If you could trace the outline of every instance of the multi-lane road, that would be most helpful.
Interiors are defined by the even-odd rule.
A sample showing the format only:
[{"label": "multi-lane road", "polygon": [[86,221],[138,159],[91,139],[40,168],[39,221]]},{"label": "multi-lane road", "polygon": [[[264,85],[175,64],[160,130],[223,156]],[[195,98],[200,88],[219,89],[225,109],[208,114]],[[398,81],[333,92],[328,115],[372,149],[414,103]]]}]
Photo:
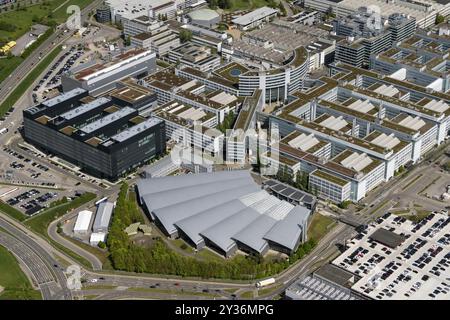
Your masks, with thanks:
[{"label": "multi-lane road", "polygon": [[[73,31],[65,32],[63,31],[67,29],[62,25],[58,26],[55,32],[38,47],[0,84],[0,104],[4,101],[11,92],[15,89],[22,79],[24,79],[28,74],[38,63],[42,59],[48,54],[57,46],[61,44],[72,36]],[[95,0],[81,11],[81,22],[86,21],[90,12],[102,3],[102,0]]]},{"label": "multi-lane road", "polygon": [[0,228],[7,232],[0,231],[0,244],[5,247],[21,260],[21,261],[28,269],[32,275],[34,280],[41,290],[44,299],[53,299],[72,300],[72,294],[68,288],[65,273],[53,256],[49,253],[49,249],[45,247],[37,241],[35,236],[29,233],[26,229],[19,226],[12,220],[0,214]]}]

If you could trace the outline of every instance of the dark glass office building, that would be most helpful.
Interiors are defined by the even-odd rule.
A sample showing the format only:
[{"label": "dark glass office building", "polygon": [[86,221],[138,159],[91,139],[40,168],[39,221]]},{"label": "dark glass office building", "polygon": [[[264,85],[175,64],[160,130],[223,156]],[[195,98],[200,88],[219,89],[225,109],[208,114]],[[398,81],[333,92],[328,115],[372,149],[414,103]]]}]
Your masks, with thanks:
[{"label": "dark glass office building", "polygon": [[46,151],[56,155],[78,166],[85,172],[100,178],[105,178],[113,181],[153,158],[165,152],[165,123],[157,119],[140,117],[137,110],[128,106],[117,106],[109,97],[102,97],[95,99],[89,97],[86,90],[78,88],[24,110],[24,137],[26,141]]}]

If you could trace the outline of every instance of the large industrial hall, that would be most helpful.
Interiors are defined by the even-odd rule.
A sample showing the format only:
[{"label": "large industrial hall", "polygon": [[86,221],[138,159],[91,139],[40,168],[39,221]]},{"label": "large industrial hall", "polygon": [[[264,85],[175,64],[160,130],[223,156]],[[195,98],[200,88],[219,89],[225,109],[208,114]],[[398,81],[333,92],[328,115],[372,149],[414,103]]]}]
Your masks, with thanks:
[{"label": "large industrial hall", "polygon": [[141,179],[137,184],[140,202],[148,214],[165,234],[173,238],[180,237],[197,249],[201,249],[207,246],[228,258],[236,253],[238,249],[244,252],[265,255],[270,249],[288,254],[295,252],[301,242],[306,241],[306,232],[311,211],[305,207],[291,204],[272,195],[255,182],[248,170],[237,170],[164,177],[158,178]]}]

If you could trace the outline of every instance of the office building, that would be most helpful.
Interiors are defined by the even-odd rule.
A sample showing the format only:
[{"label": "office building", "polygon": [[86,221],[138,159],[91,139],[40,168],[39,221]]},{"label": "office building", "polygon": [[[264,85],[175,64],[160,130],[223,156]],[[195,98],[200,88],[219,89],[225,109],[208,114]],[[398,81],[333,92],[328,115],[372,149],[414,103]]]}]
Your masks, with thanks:
[{"label": "office building", "polygon": [[180,42],[179,35],[175,32],[173,30],[169,29],[167,25],[164,25],[160,27],[151,31],[139,33],[135,35],[131,36],[130,40],[132,46],[141,47],[139,48],[149,49],[161,58],[176,47],[180,46]]},{"label": "office building", "polygon": [[219,55],[212,53],[211,48],[194,44],[190,42],[186,42],[177,47],[173,49],[168,52],[168,61],[174,64],[178,64],[194,68],[203,72],[208,72],[219,67],[221,63],[221,59]]},{"label": "office building", "polygon": [[103,23],[107,23],[111,22],[111,13],[109,7],[105,6],[102,6],[96,9],[96,15],[95,17],[98,22]]},{"label": "office building", "polygon": [[127,1],[117,0],[106,0],[105,5],[110,8],[112,23],[121,23],[123,19],[132,19],[144,15],[157,19],[159,15],[166,15],[169,20],[174,17],[177,10],[183,9],[195,2],[194,0],[131,0]]},{"label": "office building", "polygon": [[111,97],[113,103],[121,107],[125,107],[128,106],[138,110],[139,114],[145,116],[149,114],[157,105],[157,94],[151,90],[148,89],[136,83],[130,78],[116,83],[116,88],[106,94]]},{"label": "office building", "polygon": [[26,141],[43,150],[69,161],[82,170],[97,177],[115,180],[131,171],[138,166],[165,152],[165,130],[163,121],[152,118],[146,119],[138,115],[138,110],[127,106],[121,108],[113,103],[112,99],[105,97],[94,99],[86,103],[79,101],[87,95],[86,90],[77,88],[40,104],[24,110],[24,137]]},{"label": "office building", "polygon": [[356,12],[362,7],[369,7],[373,9],[383,17],[386,18],[392,14],[401,13],[415,20],[418,28],[426,28],[434,25],[436,16],[438,14],[445,16],[450,15],[450,3],[442,3],[442,1],[426,0],[402,0],[394,1],[372,0],[366,0],[362,3],[358,0],[304,0],[305,7],[306,7],[326,13],[331,12],[335,14],[338,18],[346,17]]},{"label": "office building", "polygon": [[273,145],[262,158],[264,163],[276,165],[294,178],[297,171],[309,175],[309,188],[320,197],[336,202],[341,202],[347,200],[358,201],[366,196],[368,192],[394,176],[401,168],[418,162],[437,145],[441,144],[449,134],[450,96],[441,92],[432,91],[395,76],[380,77],[379,73],[355,67],[339,62],[331,66],[331,76],[308,81],[303,92],[295,92],[290,96],[289,103],[270,115],[257,114],[268,121],[270,128],[278,130],[282,138],[278,145]]},{"label": "office building", "polygon": [[153,117],[163,120],[165,124],[167,140],[175,141],[187,147],[193,147],[204,152],[211,154],[212,156],[221,154],[223,139],[223,133],[216,129],[214,129],[217,125],[217,118],[215,114],[208,111],[185,104],[178,101],[173,100],[156,108],[152,113]]},{"label": "office building", "polygon": [[174,100],[214,114],[217,119],[217,123],[221,123],[227,114],[235,110],[241,103],[237,97],[231,94],[217,90],[209,90],[201,83],[196,80],[192,80],[177,76],[172,69],[164,69],[141,80],[141,84],[157,93],[159,104],[164,104]]},{"label": "office building", "polygon": [[398,14],[394,14],[385,19],[381,18],[377,27],[372,20],[372,13],[366,8],[345,18],[341,18],[333,20],[333,31],[338,35],[346,37],[345,39],[338,41],[336,45],[335,60],[339,61],[359,67],[368,66],[372,55],[377,55],[388,49],[394,44],[407,38],[413,35],[415,31],[415,21],[403,15]]},{"label": "office building", "polygon": [[272,8],[266,7],[262,7],[251,11],[251,12],[238,17],[232,20],[232,22],[239,30],[246,31],[253,28],[257,27],[263,23],[268,22],[278,14],[278,10]]},{"label": "office building", "polygon": [[68,73],[62,75],[61,80],[63,91],[67,92],[76,88],[81,88],[87,90],[91,96],[97,96],[110,90],[115,88],[115,83],[129,77],[141,77],[153,72],[156,68],[156,54],[148,50],[140,49],[138,50],[132,49],[123,53],[117,55],[109,62],[102,62],[84,67],[83,65],[75,69],[71,69]]},{"label": "office building", "polygon": [[447,92],[450,88],[450,76],[447,70],[447,65],[450,63],[447,56],[447,52],[450,47],[450,42],[445,36],[431,35],[427,35],[419,32],[394,46],[390,49],[377,55],[372,55],[370,61],[371,69],[389,76],[392,76],[398,79],[405,80],[432,90],[442,92]]}]

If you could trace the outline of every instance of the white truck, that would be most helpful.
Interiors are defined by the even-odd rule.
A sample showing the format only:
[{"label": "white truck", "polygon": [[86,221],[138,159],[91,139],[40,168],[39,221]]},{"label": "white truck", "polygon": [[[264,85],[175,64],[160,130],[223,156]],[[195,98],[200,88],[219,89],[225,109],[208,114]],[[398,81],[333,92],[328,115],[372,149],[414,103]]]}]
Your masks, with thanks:
[{"label": "white truck", "polygon": [[266,286],[270,285],[274,283],[275,283],[275,278],[270,278],[263,280],[259,281],[256,283],[256,287],[260,288]]},{"label": "white truck", "polygon": [[3,134],[8,132],[8,129],[6,128],[1,128],[0,130],[0,134]]}]

